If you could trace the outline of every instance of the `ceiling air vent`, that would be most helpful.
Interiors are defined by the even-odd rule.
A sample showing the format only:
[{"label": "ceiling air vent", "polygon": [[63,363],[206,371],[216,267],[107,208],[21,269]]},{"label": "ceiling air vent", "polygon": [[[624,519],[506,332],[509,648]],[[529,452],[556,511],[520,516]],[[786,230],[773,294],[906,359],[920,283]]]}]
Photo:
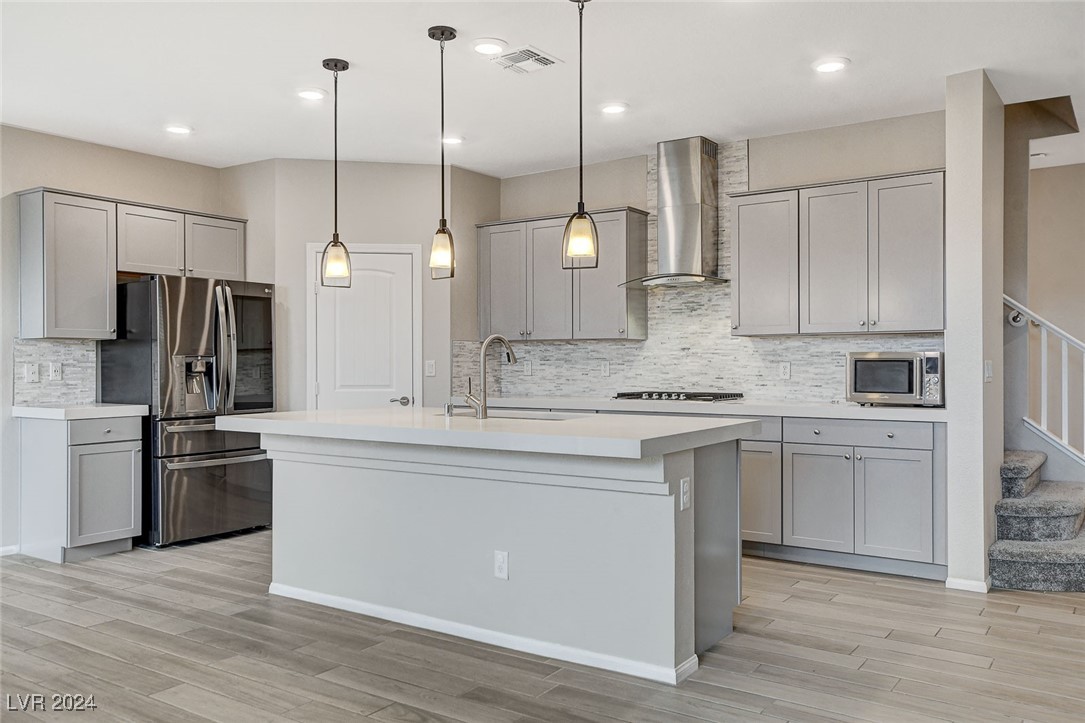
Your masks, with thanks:
[{"label": "ceiling air vent", "polygon": [[563,61],[532,46],[524,46],[491,58],[491,62],[506,70],[520,74],[537,72]]}]

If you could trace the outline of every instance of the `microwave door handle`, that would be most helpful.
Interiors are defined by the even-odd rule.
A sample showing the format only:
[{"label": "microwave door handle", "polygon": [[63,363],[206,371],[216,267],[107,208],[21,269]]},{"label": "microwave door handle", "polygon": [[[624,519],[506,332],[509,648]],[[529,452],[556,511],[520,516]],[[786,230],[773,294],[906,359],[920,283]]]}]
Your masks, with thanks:
[{"label": "microwave door handle", "polygon": [[234,409],[236,381],[237,375],[237,329],[234,299],[230,285],[224,285],[229,313],[229,332],[230,342],[229,381],[226,404],[227,413],[232,413]]},{"label": "microwave door handle", "polygon": [[924,355],[920,354],[917,357],[914,363],[915,365],[914,380],[915,399],[919,402],[923,402],[923,387],[922,387],[924,368]]},{"label": "microwave door handle", "polygon": [[218,353],[216,359],[218,375],[218,388],[216,398],[216,414],[224,414],[226,410],[226,390],[228,385],[232,383],[228,379],[227,365],[230,353],[229,348],[227,310],[222,285],[215,286],[216,305],[218,314],[219,336]]}]

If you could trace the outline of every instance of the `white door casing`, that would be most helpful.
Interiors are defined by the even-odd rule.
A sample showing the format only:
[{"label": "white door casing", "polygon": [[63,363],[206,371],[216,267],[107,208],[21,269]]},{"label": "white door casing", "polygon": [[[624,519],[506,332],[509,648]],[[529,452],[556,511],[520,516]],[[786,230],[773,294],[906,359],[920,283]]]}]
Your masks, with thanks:
[{"label": "white door casing", "polygon": [[418,405],[422,405],[422,352],[421,245],[348,245],[352,270],[351,288],[321,287],[319,278],[323,244],[307,244],[307,277],[313,285],[307,305],[307,406],[311,409],[345,409],[390,407],[393,399],[406,397]]}]

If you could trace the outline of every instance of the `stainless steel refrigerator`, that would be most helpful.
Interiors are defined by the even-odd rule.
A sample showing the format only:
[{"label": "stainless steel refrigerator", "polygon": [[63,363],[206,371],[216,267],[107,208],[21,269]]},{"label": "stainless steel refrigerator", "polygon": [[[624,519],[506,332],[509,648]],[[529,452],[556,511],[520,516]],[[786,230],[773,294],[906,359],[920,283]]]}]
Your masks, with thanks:
[{"label": "stainless steel refrigerator", "polygon": [[118,285],[118,339],[101,342],[99,358],[99,398],[104,402],[148,404],[151,412],[145,426],[144,463],[144,542],[159,546],[190,539],[271,524],[271,463],[259,446],[259,435],[215,430],[215,418],[220,415],[275,411],[274,334],[274,285],[159,275]]}]

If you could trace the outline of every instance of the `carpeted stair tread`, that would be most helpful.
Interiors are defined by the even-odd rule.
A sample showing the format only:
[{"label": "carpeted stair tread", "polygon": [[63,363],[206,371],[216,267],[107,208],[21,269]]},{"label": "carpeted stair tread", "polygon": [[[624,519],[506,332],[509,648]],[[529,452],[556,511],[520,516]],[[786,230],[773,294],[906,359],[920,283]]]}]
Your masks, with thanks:
[{"label": "carpeted stair tread", "polygon": [[1085,486],[1075,483],[1048,481],[1042,481],[1028,496],[1021,498],[1004,498],[996,503],[996,514],[1004,516],[1035,517],[1056,517],[1080,515],[1085,509]]},{"label": "carpeted stair tread", "polygon": [[1003,498],[1023,498],[1035,489],[1040,482],[1040,469],[1047,459],[1046,453],[1032,451],[1010,450],[1004,453],[1004,459],[1000,473]]},{"label": "carpeted stair tread", "polygon": [[1068,540],[1050,541],[1034,541],[1000,540],[994,543],[989,550],[990,560],[1044,563],[1085,565],[1085,527],[1073,538]]},{"label": "carpeted stair tread", "polygon": [[1007,450],[1004,454],[1004,460],[1001,466],[1001,473],[1003,477],[1013,477],[1018,478],[1027,477],[1040,468],[1047,461],[1047,455],[1043,452],[1023,450]]}]

